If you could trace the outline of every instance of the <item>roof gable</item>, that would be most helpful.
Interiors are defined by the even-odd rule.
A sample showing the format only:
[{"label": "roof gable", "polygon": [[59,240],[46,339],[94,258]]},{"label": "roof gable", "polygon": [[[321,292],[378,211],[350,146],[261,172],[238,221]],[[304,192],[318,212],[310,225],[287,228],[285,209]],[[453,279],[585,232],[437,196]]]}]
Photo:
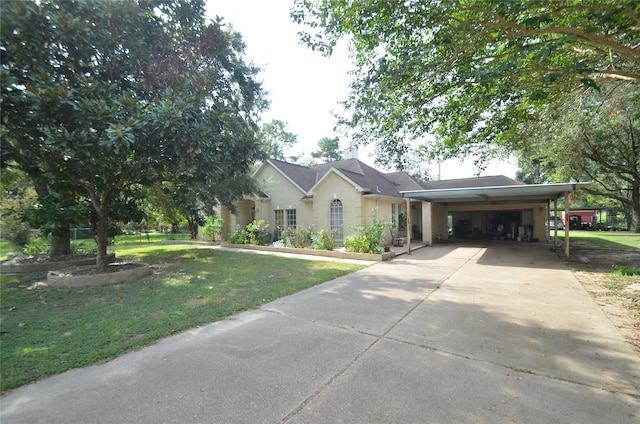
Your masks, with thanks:
[{"label": "roof gable", "polygon": [[[317,171],[305,166],[290,163],[274,159],[269,159],[264,163],[269,163],[274,168],[287,178],[290,182],[296,186],[306,195],[316,182],[317,176]],[[263,164],[256,173],[262,169]]]},{"label": "roof gable", "polygon": [[269,159],[259,167],[254,176],[258,174],[268,163],[279,172],[306,195],[310,195],[314,188],[331,172],[336,173],[366,195],[375,195],[399,198],[403,198],[402,192],[425,190],[490,187],[517,186],[526,184],[502,175],[434,181],[420,181],[404,172],[383,173],[357,159],[349,159],[309,166],[304,166],[290,163],[275,159]]}]

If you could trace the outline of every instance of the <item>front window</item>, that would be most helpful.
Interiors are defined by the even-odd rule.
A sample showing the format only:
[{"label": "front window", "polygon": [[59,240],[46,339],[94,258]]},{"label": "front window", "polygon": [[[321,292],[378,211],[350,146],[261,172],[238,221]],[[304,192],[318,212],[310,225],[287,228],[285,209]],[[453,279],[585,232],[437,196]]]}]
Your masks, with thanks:
[{"label": "front window", "polygon": [[284,228],[284,215],[283,210],[275,210],[275,225],[278,231],[282,231]]},{"label": "front window", "polygon": [[330,220],[331,230],[336,232],[336,237],[339,241],[343,239],[343,205],[340,200],[336,199],[331,203],[330,212]]},{"label": "front window", "polygon": [[291,228],[295,229],[297,225],[296,210],[297,209],[288,209],[286,210],[287,216],[287,228]]}]

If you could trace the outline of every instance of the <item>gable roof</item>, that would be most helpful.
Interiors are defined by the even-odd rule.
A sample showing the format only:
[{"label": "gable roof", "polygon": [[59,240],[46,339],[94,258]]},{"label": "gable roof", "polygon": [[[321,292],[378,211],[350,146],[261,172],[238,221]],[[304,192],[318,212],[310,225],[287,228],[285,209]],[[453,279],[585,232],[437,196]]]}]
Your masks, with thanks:
[{"label": "gable roof", "polygon": [[356,187],[360,187],[366,194],[402,198],[399,188],[388,179],[385,174],[356,159],[348,159],[344,160],[311,166],[318,170],[318,181],[332,169],[337,171],[353,183]]},{"label": "gable roof", "polygon": [[315,186],[323,180],[330,172],[334,172],[344,178],[367,195],[403,198],[403,193],[427,190],[452,189],[461,188],[519,186],[525,184],[505,176],[491,176],[435,181],[420,181],[404,172],[398,172],[384,173],[356,159],[348,159],[332,162],[308,166],[294,164],[275,159],[268,159],[267,161],[302,191],[306,198],[310,196]]}]

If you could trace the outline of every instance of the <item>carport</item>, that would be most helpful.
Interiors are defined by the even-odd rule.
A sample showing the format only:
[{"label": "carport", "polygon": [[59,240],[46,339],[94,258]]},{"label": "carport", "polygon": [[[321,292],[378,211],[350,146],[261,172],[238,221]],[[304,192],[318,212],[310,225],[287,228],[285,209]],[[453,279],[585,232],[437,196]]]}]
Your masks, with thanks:
[{"label": "carport", "polygon": [[[459,224],[459,230],[472,236],[505,240],[500,234],[508,234],[511,240],[535,240],[549,237],[546,223],[553,207],[553,215],[558,217],[557,200],[564,196],[564,208],[568,216],[569,195],[586,187],[592,183],[559,183],[555,184],[521,184],[500,186],[437,188],[401,192],[406,200],[408,208],[411,202],[422,202],[422,214],[423,242],[428,245],[449,239],[449,216],[467,217],[470,219],[460,219],[452,225]],[[565,257],[569,257],[569,226],[565,226]],[[557,227],[554,231],[554,250],[558,248]]]}]

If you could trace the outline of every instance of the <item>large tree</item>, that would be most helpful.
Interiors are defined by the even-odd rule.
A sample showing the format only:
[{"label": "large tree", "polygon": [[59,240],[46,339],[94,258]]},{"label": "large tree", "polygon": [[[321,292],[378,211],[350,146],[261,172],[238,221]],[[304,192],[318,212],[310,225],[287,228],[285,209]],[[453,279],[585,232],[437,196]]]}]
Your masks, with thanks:
[{"label": "large tree", "polygon": [[342,153],[339,148],[339,138],[337,137],[332,138],[324,137],[318,141],[318,146],[319,150],[311,152],[311,157],[316,159],[320,159],[325,162],[337,161],[342,159]]},{"label": "large tree", "polygon": [[298,136],[287,129],[287,122],[279,120],[273,120],[270,122],[264,123],[261,128],[259,135],[260,142],[264,151],[265,158],[272,158],[284,161],[289,160],[295,162],[296,157],[286,156],[286,151],[294,146],[298,141]]},{"label": "large tree", "polygon": [[196,178],[202,187],[212,187],[222,203],[230,203],[247,192],[247,186],[234,184],[249,168],[259,154],[259,145],[255,136],[257,115],[264,104],[261,87],[254,78],[259,70],[244,61],[244,45],[238,33],[227,31],[220,21],[206,22],[203,1],[80,0],[76,1],[2,1],[2,121],[5,128],[2,133],[2,164],[15,163],[32,177],[58,182],[56,190],[63,191],[70,184],[90,200],[97,219],[98,265],[105,260],[109,226],[114,202],[126,191],[139,185],[151,185],[166,181],[191,184]]},{"label": "large tree", "polygon": [[522,162],[534,158],[544,171],[542,179],[554,181],[578,180],[595,182],[584,190],[588,193],[614,199],[621,206],[626,216],[627,228],[640,233],[640,84],[623,83],[603,83],[599,90],[588,90],[582,93],[572,95],[561,110],[550,109],[540,115],[541,120],[535,123],[521,124],[515,129],[521,133],[521,146],[519,153]]},{"label": "large tree", "polygon": [[393,161],[401,164],[409,142],[427,134],[435,135],[435,142],[427,146],[431,157],[439,159],[470,154],[486,158],[503,149],[513,148],[515,124],[535,118],[540,111],[563,102],[569,94],[613,80],[640,83],[640,8],[637,0],[533,1],[529,0],[388,1],[318,0],[296,0],[290,16],[308,27],[301,35],[302,41],[328,55],[341,37],[348,38],[357,68],[346,105],[351,114],[343,120],[353,129],[353,137],[360,143],[375,142],[382,163]]}]

